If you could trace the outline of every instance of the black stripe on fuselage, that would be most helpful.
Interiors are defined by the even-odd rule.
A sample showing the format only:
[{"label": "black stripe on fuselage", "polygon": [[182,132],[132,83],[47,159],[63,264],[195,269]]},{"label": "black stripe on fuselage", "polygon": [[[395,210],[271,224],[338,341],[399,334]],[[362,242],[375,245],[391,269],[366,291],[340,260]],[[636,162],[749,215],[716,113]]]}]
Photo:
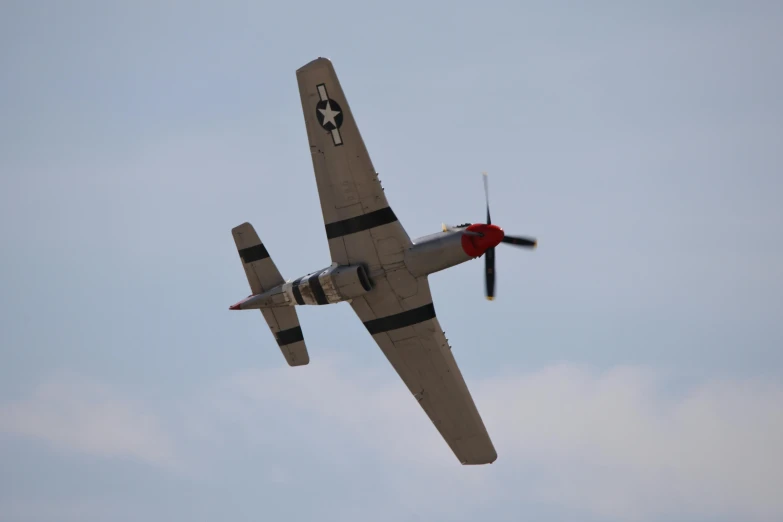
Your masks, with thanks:
[{"label": "black stripe on fuselage", "polygon": [[278,346],[283,346],[295,343],[304,340],[302,331],[300,325],[290,329],[278,331],[276,335]]},{"label": "black stripe on fuselage", "polygon": [[305,303],[302,295],[300,289],[299,291],[299,286],[304,277],[300,277],[299,279],[295,280],[292,284],[292,292],[296,301],[298,305],[304,305]]},{"label": "black stripe on fuselage", "polygon": [[244,263],[250,263],[264,259],[269,257],[269,254],[263,244],[257,245],[239,250],[239,254],[242,259]]},{"label": "black stripe on fuselage", "polygon": [[329,303],[325,295],[323,288],[319,279],[319,275],[325,271],[325,269],[311,276],[308,280],[308,284],[316,301],[317,305],[325,305]]},{"label": "black stripe on fuselage", "polygon": [[431,303],[421,307],[393,315],[364,322],[365,327],[373,335],[410,326],[432,319],[436,317],[433,303]]},{"label": "black stripe on fuselage", "polygon": [[341,237],[350,234],[370,229],[397,221],[397,217],[389,206],[372,212],[351,218],[327,224],[326,229],[327,238],[330,239]]}]

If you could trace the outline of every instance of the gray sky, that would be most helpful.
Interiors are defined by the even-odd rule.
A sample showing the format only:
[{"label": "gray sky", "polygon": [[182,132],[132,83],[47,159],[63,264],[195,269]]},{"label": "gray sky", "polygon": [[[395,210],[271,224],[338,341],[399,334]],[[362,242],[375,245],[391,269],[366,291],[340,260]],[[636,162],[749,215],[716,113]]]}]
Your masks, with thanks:
[{"label": "gray sky", "polygon": [[[782,520],[783,466],[783,214],[781,210],[783,9],[779,2],[513,3],[220,2],[11,2],[0,6],[0,457],[0,521],[273,520],[447,520],[664,521]],[[435,232],[441,224],[483,220],[482,169],[489,172],[493,219],[510,233],[540,237],[536,252],[498,248],[498,300],[484,301],[481,260],[430,277],[438,315],[500,455],[493,466],[461,467],[347,304],[299,311],[311,358],[309,367],[289,369],[259,314],[226,309],[249,292],[229,229],[245,220],[253,223],[286,278],[329,265],[329,259],[294,70],[320,55],[332,58],[392,206],[412,237]]]}]

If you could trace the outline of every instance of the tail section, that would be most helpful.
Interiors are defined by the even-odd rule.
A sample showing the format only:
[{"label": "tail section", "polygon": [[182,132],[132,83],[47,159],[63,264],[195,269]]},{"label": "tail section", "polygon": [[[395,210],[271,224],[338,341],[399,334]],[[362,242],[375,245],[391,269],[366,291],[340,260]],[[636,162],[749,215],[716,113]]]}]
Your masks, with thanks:
[{"label": "tail section", "polygon": [[[231,230],[234,238],[252,294],[259,294],[286,283],[270,256],[251,224],[245,222]],[[294,307],[281,307],[283,308],[261,309],[262,314],[289,365],[294,366],[305,365],[309,363],[309,357],[296,311]]]},{"label": "tail section", "polygon": [[263,316],[273,333],[280,349],[290,366],[308,365],[309,361],[309,357],[296,311],[295,307],[282,307],[261,310]]},{"label": "tail section", "polygon": [[232,234],[250,286],[252,294],[258,294],[271,289],[285,282],[283,278],[251,224],[246,222],[232,229]]}]

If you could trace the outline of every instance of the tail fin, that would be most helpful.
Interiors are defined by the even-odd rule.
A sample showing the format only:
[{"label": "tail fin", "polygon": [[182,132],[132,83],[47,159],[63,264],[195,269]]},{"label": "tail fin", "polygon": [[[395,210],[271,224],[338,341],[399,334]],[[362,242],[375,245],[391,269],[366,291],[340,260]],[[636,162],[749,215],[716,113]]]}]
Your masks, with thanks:
[{"label": "tail fin", "polygon": [[[232,233],[253,295],[258,294],[286,283],[251,224],[244,223],[232,229]],[[261,310],[263,316],[273,334],[286,360],[290,366],[297,366],[309,364],[309,357],[296,311],[294,307],[281,307]]]},{"label": "tail fin", "polygon": [[252,225],[246,222],[232,229],[232,234],[246,274],[253,295],[261,293],[284,283],[285,281],[258,236]]}]

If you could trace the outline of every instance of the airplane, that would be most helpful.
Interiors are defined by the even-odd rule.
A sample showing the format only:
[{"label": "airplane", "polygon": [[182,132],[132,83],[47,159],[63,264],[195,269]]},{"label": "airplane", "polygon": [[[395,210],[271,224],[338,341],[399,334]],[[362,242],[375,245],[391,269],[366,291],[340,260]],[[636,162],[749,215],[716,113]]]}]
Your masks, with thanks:
[{"label": "airplane", "polygon": [[502,243],[534,249],[538,240],[508,235],[490,220],[487,175],[483,175],[486,204],[486,223],[467,223],[452,227],[444,224],[440,232],[411,240],[388,202],[331,61],[321,56],[298,69],[296,74],[315,177],[332,262],[330,266],[292,280],[284,279],[251,224],[246,222],[231,230],[252,294],[228,308],[232,310],[260,310],[289,366],[308,365],[309,356],[295,306],[348,303],[462,465],[492,464],[498,455],[439,323],[428,283],[429,275],[480,257],[485,257],[485,294],[490,301],[495,295],[495,247]]}]

